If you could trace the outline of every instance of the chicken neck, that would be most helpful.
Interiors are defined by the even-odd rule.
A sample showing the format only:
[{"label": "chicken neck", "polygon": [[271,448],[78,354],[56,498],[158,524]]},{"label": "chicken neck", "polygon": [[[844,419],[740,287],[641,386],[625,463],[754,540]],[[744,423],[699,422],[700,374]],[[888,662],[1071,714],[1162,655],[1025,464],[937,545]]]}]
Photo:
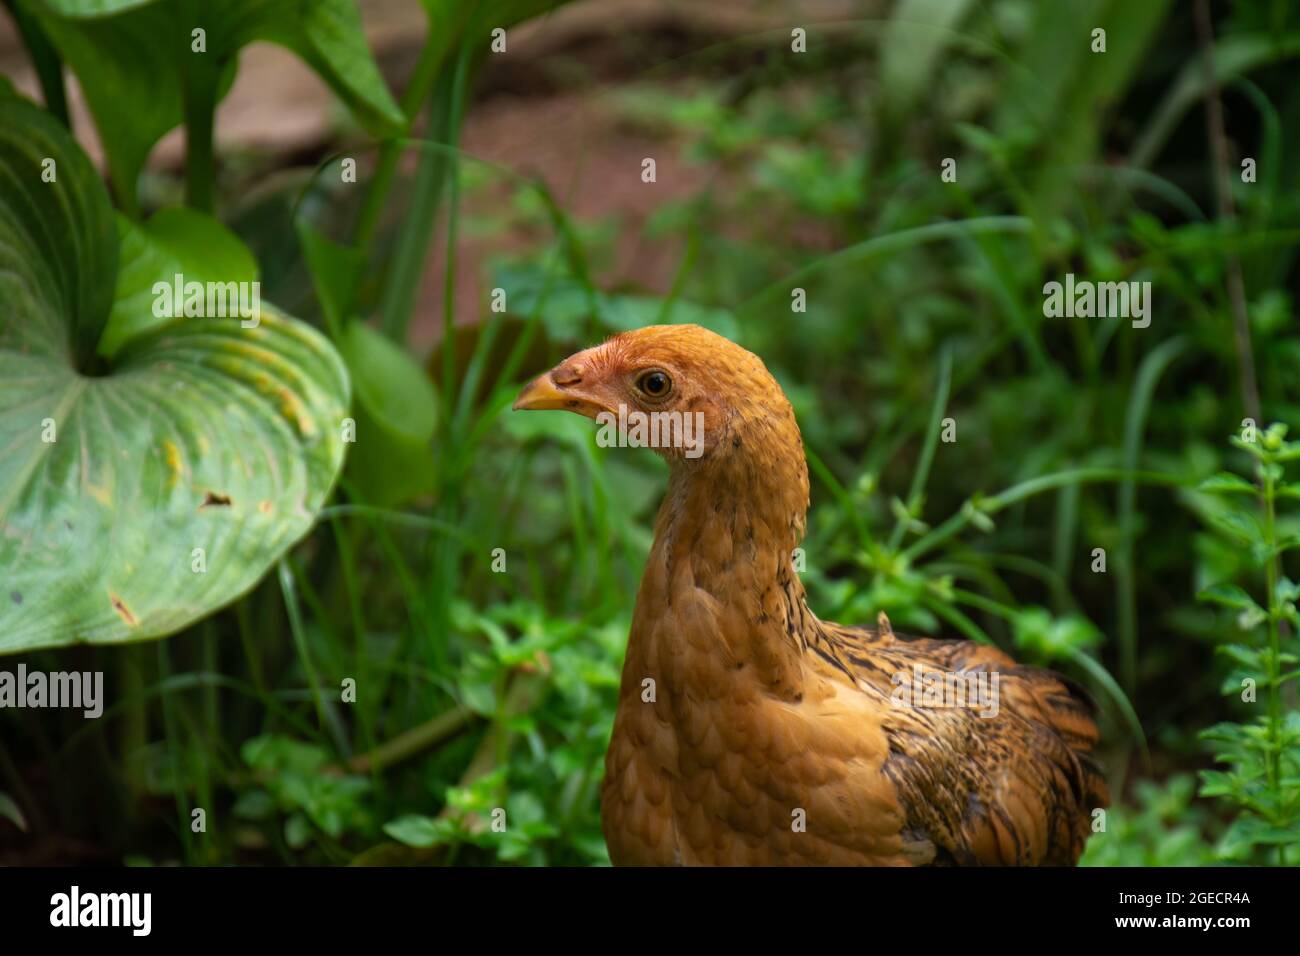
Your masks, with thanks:
[{"label": "chicken neck", "polygon": [[[638,597],[628,654],[638,668],[655,664],[679,686],[706,682],[710,693],[717,693],[719,671],[783,700],[800,700],[803,689],[803,656],[809,631],[818,621],[807,607],[804,589],[794,569],[794,553],[804,533],[809,491],[807,465],[792,413],[732,423],[708,456],[697,462],[675,460],[668,490],[656,521],[655,540]],[[673,625],[662,626],[666,614]]]}]

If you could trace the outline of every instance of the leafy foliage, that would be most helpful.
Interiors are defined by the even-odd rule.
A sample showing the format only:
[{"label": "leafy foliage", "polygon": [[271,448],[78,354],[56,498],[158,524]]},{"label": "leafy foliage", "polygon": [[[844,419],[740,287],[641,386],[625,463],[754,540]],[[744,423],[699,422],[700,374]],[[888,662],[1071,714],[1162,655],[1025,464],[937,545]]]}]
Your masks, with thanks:
[{"label": "leafy foliage", "polygon": [[[403,118],[365,44],[355,0],[144,0],[135,3],[110,0],[20,0],[40,22],[67,63],[77,73],[107,150],[118,197],[129,211],[135,208],[136,180],[151,150],[166,132],[186,121],[192,150],[208,148],[191,157],[192,165],[210,162],[212,110],[232,83],[240,49],[255,41],[272,41],[294,52],[315,70],[377,135],[397,131]],[[203,182],[205,206],[211,181]],[[210,167],[200,171],[210,177]]]},{"label": "leafy foliage", "polygon": [[[1279,538],[1277,504],[1285,489],[1286,463],[1300,459],[1300,442],[1286,442],[1287,426],[1278,423],[1261,432],[1250,422],[1242,435],[1233,437],[1233,444],[1254,459],[1256,486],[1230,475],[1215,476],[1202,483],[1197,490],[1217,496],[1224,509],[1211,512],[1208,519],[1218,533],[1249,549],[1252,565],[1264,567],[1264,599],[1258,604],[1246,590],[1230,582],[1219,582],[1201,592],[1201,597],[1236,612],[1236,629],[1244,635],[1263,636],[1253,643],[1227,642],[1217,648],[1232,668],[1222,690],[1261,712],[1246,721],[1221,723],[1203,732],[1202,737],[1214,746],[1216,762],[1229,765],[1229,770],[1202,771],[1201,795],[1220,798],[1239,811],[1217,846],[1224,859],[1288,864],[1288,849],[1300,840],[1300,711],[1286,705],[1287,685],[1300,677],[1300,651],[1293,633],[1300,620],[1296,607],[1300,586],[1279,574],[1279,559],[1289,551],[1300,550],[1300,537]],[[1257,688],[1264,693],[1263,707],[1258,700]]]},{"label": "leafy foliage", "polygon": [[1099,866],[1204,866],[1217,862],[1213,849],[1205,842],[1204,832],[1212,823],[1207,808],[1195,804],[1196,780],[1189,774],[1180,774],[1160,783],[1144,780],[1137,783],[1131,807],[1109,811],[1107,832],[1090,839],[1080,865]]}]

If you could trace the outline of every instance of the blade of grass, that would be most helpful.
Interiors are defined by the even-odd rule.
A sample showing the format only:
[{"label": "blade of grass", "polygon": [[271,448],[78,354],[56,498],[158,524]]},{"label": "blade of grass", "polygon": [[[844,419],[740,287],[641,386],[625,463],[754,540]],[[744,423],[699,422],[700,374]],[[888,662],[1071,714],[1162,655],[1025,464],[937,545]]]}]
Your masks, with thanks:
[{"label": "blade of grass", "polygon": [[[170,767],[168,778],[172,786],[179,835],[184,859],[188,862],[193,862],[193,843],[191,836],[190,810],[185,788],[180,782],[188,777],[183,756],[183,746],[176,716],[176,703],[171,694],[162,694],[161,705],[163,717],[164,734]],[[170,675],[169,641],[156,642],[159,678],[165,681]]]},{"label": "blade of grass", "polygon": [[[919,507],[921,497],[928,479],[941,428],[942,414],[946,408],[950,392],[953,360],[952,349],[945,347],[941,355],[938,387],[936,391],[920,459],[912,477],[907,500],[908,513]],[[889,539],[889,548],[894,551],[901,544],[908,527],[901,518],[896,522]]]},{"label": "blade of grass", "polygon": [[[1105,482],[1118,481],[1131,474],[1135,480],[1173,487],[1185,486],[1189,481],[1178,476],[1156,472],[1131,472],[1120,469],[1081,468],[1051,474],[1022,482],[993,497],[980,499],[978,510],[990,516],[1011,505],[1041,492],[1054,489],[1073,482]],[[963,509],[904,550],[903,557],[912,562],[958,533],[974,520],[971,509]],[[968,505],[976,504],[973,499]]]},{"label": "blade of grass", "polygon": [[932,242],[956,240],[984,233],[1028,233],[1033,229],[1031,220],[1017,216],[988,216],[956,222],[941,222],[903,230],[863,241],[818,258],[753,294],[736,309],[736,315],[742,316],[779,292],[784,298],[792,286],[798,285],[806,278],[832,265],[859,263]]},{"label": "blade of grass", "polygon": [[276,565],[280,587],[295,647],[306,677],[317,714],[318,724],[322,730],[331,726],[325,712],[324,696],[316,669],[310,653],[300,608],[298,603],[294,576],[287,563],[283,559]]},{"label": "blade of grass", "polygon": [[[1121,683],[1129,694],[1134,693],[1137,677],[1137,622],[1135,570],[1133,566],[1133,546],[1136,535],[1136,477],[1120,479],[1118,502],[1118,518],[1120,529],[1120,547],[1115,564],[1117,596],[1117,622]],[[1154,391],[1163,372],[1188,344],[1181,338],[1173,338],[1162,343],[1148,354],[1139,367],[1128,405],[1123,442],[1123,465],[1126,472],[1136,475],[1143,433]]]},{"label": "blade of grass", "polygon": [[853,526],[857,534],[860,546],[868,551],[874,543],[874,539],[853,498],[824,463],[818,454],[806,445],[805,452],[810,469],[827,487],[840,505],[842,510]]}]

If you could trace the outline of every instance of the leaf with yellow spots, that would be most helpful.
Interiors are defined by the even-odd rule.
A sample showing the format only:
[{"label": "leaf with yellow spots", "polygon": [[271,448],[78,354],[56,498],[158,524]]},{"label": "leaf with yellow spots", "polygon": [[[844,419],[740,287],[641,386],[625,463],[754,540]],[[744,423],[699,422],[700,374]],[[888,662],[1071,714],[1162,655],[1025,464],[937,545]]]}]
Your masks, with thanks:
[{"label": "leaf with yellow spots", "polygon": [[[282,554],[309,530],[340,471],[344,453],[341,425],[351,403],[347,369],[329,342],[315,330],[263,303],[258,326],[244,329],[239,317],[165,318],[133,316],[131,310],[151,308],[141,290],[171,279],[171,258],[157,254],[160,235],[192,227],[213,236],[217,228],[194,213],[169,217],[146,241],[131,233],[137,226],[115,220],[104,185],[62,126],[17,95],[0,91],[0,574],[10,599],[0,602],[0,654],[75,643],[119,643],[166,636],[247,592]],[[46,157],[56,161],[56,181],[41,178]]]}]

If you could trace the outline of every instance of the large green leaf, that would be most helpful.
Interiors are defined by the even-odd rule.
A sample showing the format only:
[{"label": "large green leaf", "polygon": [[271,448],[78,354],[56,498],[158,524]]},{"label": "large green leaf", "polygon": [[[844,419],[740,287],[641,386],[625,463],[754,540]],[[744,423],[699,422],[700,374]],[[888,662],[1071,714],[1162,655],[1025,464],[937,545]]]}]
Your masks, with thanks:
[{"label": "large green leaf", "polygon": [[346,324],[338,345],[355,384],[358,398],[367,411],[397,436],[417,444],[430,442],[436,428],[438,397],[432,383],[422,368],[406,350],[364,322],[355,320]]},{"label": "large green leaf", "polygon": [[[10,88],[0,83],[0,334],[6,347],[29,353],[60,351],[68,362],[82,364],[93,355],[103,321],[113,299],[117,267],[114,217],[103,189],[87,158],[70,141],[62,125],[20,98]],[[18,315],[26,316],[26,323],[17,322]],[[0,389],[8,384],[0,375]]]},{"label": "large green leaf", "polygon": [[356,492],[369,503],[392,507],[433,491],[437,469],[431,442],[437,426],[438,396],[425,371],[403,347],[359,320],[344,320],[363,274],[364,260],[353,248],[333,242],[304,221],[298,221],[297,229],[321,308],[349,372],[355,395],[356,442],[361,453],[350,456],[347,469],[350,492]]},{"label": "large green leaf", "polygon": [[392,507],[432,490],[436,474],[436,463],[431,442],[437,426],[438,396],[423,368],[400,346],[365,323],[355,320],[348,322],[337,343],[355,386],[357,443],[364,453],[355,455],[349,463],[348,475],[368,502]]},{"label": "large green leaf", "polygon": [[169,281],[178,274],[208,281],[251,283],[259,279],[257,263],[251,252],[236,235],[220,223],[205,215],[183,207],[169,207],[156,212],[146,223],[138,225],[121,216],[118,220],[122,259],[114,303],[98,347],[99,354],[110,359],[131,339],[170,321],[171,316],[154,307],[154,284],[159,281]]},{"label": "large green leaf", "polygon": [[[184,91],[215,91],[218,99],[230,86],[240,49],[261,40],[285,46],[310,65],[374,135],[390,135],[401,128],[405,118],[391,95],[369,51],[355,0],[151,0],[142,4],[113,0],[21,0],[43,23],[52,40],[80,80],[106,150],[113,179],[123,201],[132,206],[136,181],[150,151],[161,137],[184,121]],[[193,51],[193,31],[204,30],[205,52]]]},{"label": "large green leaf", "polygon": [[[201,67],[204,72],[221,66],[213,58],[197,62],[177,51],[189,49],[187,35],[180,35],[174,23],[174,12],[159,1],[97,20],[57,15],[53,0],[19,0],[39,18],[56,49],[79,79],[89,109],[99,130],[117,197],[128,210],[134,211],[137,179],[152,149],[165,134],[183,122],[185,71]],[[229,87],[235,64],[229,63],[221,88]],[[58,6],[70,6],[71,0]]]},{"label": "large green leaf", "polygon": [[[237,318],[180,318],[126,340],[107,374],[87,375],[118,284],[118,240],[106,194],[88,161],[57,122],[25,101],[0,94],[0,653],[79,642],[114,643],[161,636],[181,628],[244,593],[311,525],[342,465],[341,423],[348,413],[349,385],[343,362],[318,332],[263,305],[259,325],[246,329]],[[151,248],[146,241],[125,243],[122,270],[128,275]],[[57,172],[53,182],[42,181],[47,157]]]}]

